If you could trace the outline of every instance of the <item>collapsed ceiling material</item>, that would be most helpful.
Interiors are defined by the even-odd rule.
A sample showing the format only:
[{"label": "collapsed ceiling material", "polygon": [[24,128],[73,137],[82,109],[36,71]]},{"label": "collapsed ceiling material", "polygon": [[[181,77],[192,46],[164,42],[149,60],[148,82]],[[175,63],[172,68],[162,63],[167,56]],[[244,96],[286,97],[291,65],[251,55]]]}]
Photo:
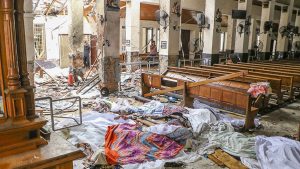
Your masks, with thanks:
[{"label": "collapsed ceiling material", "polygon": [[[35,14],[42,15],[50,15],[54,16],[60,14],[67,14],[67,6],[68,0],[32,0],[33,4],[33,10]],[[276,0],[277,5],[288,5],[290,1],[286,0]],[[264,2],[267,0],[254,0],[252,4],[261,6],[263,1]],[[82,0],[84,1],[84,5],[87,6],[91,5],[96,0]],[[295,1],[294,3],[294,7],[296,8],[300,8],[300,1]],[[120,2],[124,5],[125,0],[124,0]]]}]

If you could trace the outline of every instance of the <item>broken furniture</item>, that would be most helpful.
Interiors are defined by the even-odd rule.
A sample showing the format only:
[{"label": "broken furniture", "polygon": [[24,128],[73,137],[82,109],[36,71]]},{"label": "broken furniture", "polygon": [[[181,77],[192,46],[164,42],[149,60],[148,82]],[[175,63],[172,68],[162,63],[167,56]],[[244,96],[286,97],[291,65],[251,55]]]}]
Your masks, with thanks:
[{"label": "broken furniture", "polygon": [[218,166],[222,167],[222,168],[226,166],[227,167],[231,169],[246,169],[248,168],[239,161],[227,153],[220,149],[218,149],[212,154],[208,155],[208,158],[215,162]]},{"label": "broken furniture", "polygon": [[[145,97],[150,97],[155,95],[164,94],[169,92],[182,91],[183,97],[184,106],[190,107],[192,106],[193,98],[198,98],[204,103],[217,108],[227,111],[234,112],[245,117],[245,129],[248,129],[254,127],[254,119],[259,109],[252,106],[250,94],[247,91],[226,86],[216,84],[212,84],[212,82],[216,82],[228,80],[247,75],[247,72],[239,72],[237,73],[229,74],[227,75],[195,82],[191,82],[190,80],[184,80],[172,77],[166,75],[142,74],[141,80],[142,94]],[[151,88],[160,90],[151,92]]]},{"label": "broken furniture", "polygon": [[236,64],[229,64],[223,65],[219,64],[215,64],[214,66],[219,67],[224,67],[232,69],[237,71],[244,70],[249,70],[250,75],[251,74],[255,74],[263,76],[267,75],[267,76],[276,78],[277,77],[284,79],[286,79],[287,80],[282,80],[283,85],[284,84],[283,89],[287,90],[290,94],[290,99],[293,100],[294,98],[294,88],[299,88],[300,86],[300,74],[298,73],[289,72],[286,70],[276,70],[278,71],[272,70],[267,70],[270,68],[266,67],[262,68],[258,68],[253,66],[248,65]]},{"label": "broken furniture", "polygon": [[100,92],[102,96],[106,97],[108,96],[110,91],[109,90],[107,87],[103,87],[100,85],[99,84],[101,83],[101,80],[98,74],[97,74],[92,77],[92,78],[87,81],[85,81],[83,85],[75,92],[78,94],[83,94],[83,95],[90,91],[93,88],[97,85],[99,85],[100,89]]},{"label": "broken furniture", "polygon": [[[187,67],[181,68],[173,67],[169,67],[166,73],[165,74],[166,76],[178,78],[183,80],[184,79],[188,81],[200,81],[211,78],[218,77],[230,74],[232,72],[209,71],[211,70],[204,69]],[[238,77],[234,78],[229,81],[216,82],[214,83],[219,85],[231,88],[245,92],[247,92],[250,87],[250,83],[264,82],[267,80],[265,79],[246,75],[243,77]],[[265,109],[268,105],[269,101],[269,96],[262,96],[262,95],[256,99],[251,99],[253,103],[253,106],[260,109],[261,110]],[[272,83],[274,83],[280,86],[280,81],[275,81],[275,79],[272,79]]]},{"label": "broken furniture", "polygon": [[[49,106],[51,121],[52,130],[55,131],[64,129],[81,125],[82,123],[82,115],[81,98],[79,97],[74,97],[58,99],[53,99],[50,97],[43,97],[41,98],[36,98],[35,101],[37,101],[35,102],[48,100],[49,102]],[[55,125],[55,118],[59,118],[70,119],[74,121],[76,123],[73,125],[67,126],[60,128],[56,128]],[[67,116],[61,115],[69,112],[65,112],[65,111],[75,105],[76,102],[78,102],[78,109],[77,109],[79,112],[79,121],[75,118],[73,117]],[[63,101],[68,101],[66,100],[71,100],[73,101],[72,105],[59,110],[56,112],[54,111],[53,104],[57,102],[60,103]]]},{"label": "broken furniture", "polygon": [[[291,76],[287,76],[268,73],[261,73],[249,71],[249,74],[247,75],[245,79],[242,79],[252,83],[256,83],[258,81],[263,82],[261,81],[268,82],[269,82],[272,89],[273,96],[274,95],[276,95],[277,104],[285,102],[284,101],[283,96],[285,92],[288,98],[288,99],[285,100],[293,100],[294,96],[294,92],[293,87],[294,78]],[[215,75],[219,74],[226,74],[231,73],[238,72],[241,70],[232,68],[228,68],[220,64],[215,64],[214,66],[210,66],[190,67],[185,67],[185,69],[193,70],[196,72],[201,72],[205,71],[206,72],[210,72]],[[235,81],[240,81],[241,79],[235,79]]]}]

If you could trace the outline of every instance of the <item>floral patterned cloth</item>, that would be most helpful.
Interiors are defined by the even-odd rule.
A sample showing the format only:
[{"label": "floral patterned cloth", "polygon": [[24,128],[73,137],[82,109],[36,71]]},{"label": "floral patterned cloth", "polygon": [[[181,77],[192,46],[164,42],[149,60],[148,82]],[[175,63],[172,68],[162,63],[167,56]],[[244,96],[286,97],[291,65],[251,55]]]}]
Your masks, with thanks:
[{"label": "floral patterned cloth", "polygon": [[168,104],[164,105],[164,106],[162,114],[164,116],[169,116],[175,114],[184,114],[188,113],[188,110],[183,107],[175,105],[169,104]]},{"label": "floral patterned cloth", "polygon": [[271,91],[270,84],[267,82],[258,82],[260,83],[256,83],[250,84],[250,89],[249,87],[248,93],[250,93],[252,97],[256,98],[261,94],[266,95],[270,93],[271,93]]},{"label": "floral patterned cloth", "polygon": [[107,162],[112,165],[120,164],[121,165],[125,164],[138,163],[142,163],[148,161],[154,161],[158,159],[168,159],[172,158],[178,154],[182,150],[183,146],[172,140],[166,136],[152,133],[148,132],[144,132],[140,131],[137,125],[127,124],[121,124],[119,125],[109,126],[105,138],[105,153]]}]

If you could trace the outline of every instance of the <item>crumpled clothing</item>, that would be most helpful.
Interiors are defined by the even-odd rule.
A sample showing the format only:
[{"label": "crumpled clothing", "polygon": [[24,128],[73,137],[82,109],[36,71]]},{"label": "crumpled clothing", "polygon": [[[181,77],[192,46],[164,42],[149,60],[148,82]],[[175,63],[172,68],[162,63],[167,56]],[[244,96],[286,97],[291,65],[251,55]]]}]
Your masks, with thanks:
[{"label": "crumpled clothing", "polygon": [[147,132],[155,133],[156,134],[165,135],[169,134],[173,132],[177,129],[181,127],[179,126],[164,124],[159,124],[157,125],[151,126],[147,128],[146,129]]},{"label": "crumpled clothing", "polygon": [[222,132],[220,133],[215,133],[210,136],[209,141],[211,144],[215,144],[216,145],[223,150],[228,153],[234,156],[243,157],[254,158],[255,156],[255,137],[248,137],[240,133],[236,132]]},{"label": "crumpled clothing", "polygon": [[198,153],[192,152],[187,154],[182,150],[180,153],[173,158],[172,159],[162,160],[151,161],[139,164],[131,164],[123,165],[121,166],[125,169],[165,169],[164,165],[165,165],[166,162],[180,162],[189,163],[193,163],[199,160],[201,160],[201,155],[197,154]]},{"label": "crumpled clothing", "polygon": [[193,137],[193,134],[191,130],[187,128],[179,126],[164,124],[161,124],[157,125],[151,126],[145,129],[147,130],[145,131],[157,134],[164,135],[168,137],[173,140],[174,140],[178,143],[182,145],[185,145],[187,139],[189,139]]},{"label": "crumpled clothing", "polygon": [[193,132],[198,134],[201,133],[203,125],[207,123],[213,123],[217,122],[216,116],[213,113],[212,114],[210,110],[206,109],[188,109],[189,113],[187,114],[182,115],[186,117],[187,117],[190,123],[193,130]]},{"label": "crumpled clothing", "polygon": [[247,158],[241,157],[240,159],[242,163],[243,164],[250,169],[261,169],[260,165],[256,158]]},{"label": "crumpled clothing", "polygon": [[193,135],[192,131],[187,128],[181,127],[179,128],[178,128],[174,131],[166,135],[168,137],[173,140],[174,140],[178,143],[182,145],[185,145],[187,140],[192,138],[193,136]]},{"label": "crumpled clothing", "polygon": [[254,158],[255,156],[255,137],[248,137],[240,133],[236,132],[234,132],[234,128],[228,123],[220,122],[216,122],[218,123],[210,124],[204,128],[206,129],[202,131],[201,138],[199,139],[205,140],[206,137],[207,141],[204,146],[203,143],[201,147],[198,151],[201,154],[212,154],[216,148],[220,148],[226,152],[234,156],[241,157],[245,157]]},{"label": "crumpled clothing", "polygon": [[259,162],[262,169],[295,169],[300,167],[300,142],[282,137],[273,137],[257,136],[256,138],[256,142],[255,146],[257,159]]},{"label": "crumpled clothing", "polygon": [[261,94],[266,95],[270,93],[271,93],[270,83],[266,82],[261,82],[257,83],[254,83],[250,84],[250,87],[247,92],[251,94],[252,97],[256,98]]},{"label": "crumpled clothing", "polygon": [[161,116],[164,108],[164,104],[158,101],[154,101],[153,99],[153,101],[146,103],[145,104],[141,106],[136,108],[135,112],[140,114],[147,115],[156,115]]},{"label": "crumpled clothing", "polygon": [[164,106],[162,114],[164,116],[169,116],[175,114],[183,114],[188,113],[188,110],[183,107],[169,104],[168,104]]},{"label": "crumpled clothing", "polygon": [[[234,118],[226,115],[227,114],[222,114],[218,109],[211,107],[205,104],[201,103],[201,101],[197,99],[194,99],[193,106],[196,109],[207,109],[209,110],[216,116],[217,120],[217,121],[221,121],[226,123],[230,123],[233,127],[237,128],[241,128],[244,127],[245,123],[245,120],[241,119]],[[256,118],[254,119],[255,127],[258,127],[262,124],[258,121],[260,120]]]},{"label": "crumpled clothing", "polygon": [[116,113],[117,112],[136,113],[146,116],[156,116],[160,117],[165,116],[169,116],[174,114],[178,115],[179,114],[183,114],[189,112],[183,107],[170,104],[164,104],[158,101],[153,100],[140,106],[135,106],[131,105],[129,101],[126,99],[118,99],[116,103],[112,103],[111,111]]},{"label": "crumpled clothing", "polygon": [[112,102],[110,111],[116,113],[121,113],[119,112],[123,113],[124,112],[129,113],[133,113],[138,112],[138,108],[137,107],[132,105],[132,103],[127,99],[119,98],[115,101],[117,102]]},{"label": "crumpled clothing", "polygon": [[169,159],[174,157],[182,150],[183,146],[172,140],[166,136],[156,134],[148,132],[144,132],[140,131],[137,125],[125,124],[108,126],[107,132],[105,136],[105,153],[107,162],[112,165],[118,164],[123,165],[123,164],[142,163],[148,161],[154,161],[160,159]]},{"label": "crumpled clothing", "polygon": [[111,111],[114,112],[122,112],[133,113],[137,113],[145,115],[156,115],[161,116],[162,112],[163,112],[164,104],[163,104],[158,101],[153,100],[150,102],[146,103],[141,106],[135,106],[131,105],[127,99],[118,99],[117,102],[112,104]]},{"label": "crumpled clothing", "polygon": [[96,101],[97,105],[93,110],[93,111],[104,112],[109,112],[112,106],[112,102],[109,102],[111,101],[104,99],[100,99],[102,100],[98,100]]}]

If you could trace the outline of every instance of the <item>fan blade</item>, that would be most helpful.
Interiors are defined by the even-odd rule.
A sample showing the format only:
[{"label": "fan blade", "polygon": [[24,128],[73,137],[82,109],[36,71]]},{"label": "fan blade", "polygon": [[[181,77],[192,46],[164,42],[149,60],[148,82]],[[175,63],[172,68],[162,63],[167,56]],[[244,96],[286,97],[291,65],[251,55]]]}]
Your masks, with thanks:
[{"label": "fan blade", "polygon": [[160,10],[156,10],[155,13],[155,17],[157,22],[160,22],[160,18],[161,18],[160,14]]}]

